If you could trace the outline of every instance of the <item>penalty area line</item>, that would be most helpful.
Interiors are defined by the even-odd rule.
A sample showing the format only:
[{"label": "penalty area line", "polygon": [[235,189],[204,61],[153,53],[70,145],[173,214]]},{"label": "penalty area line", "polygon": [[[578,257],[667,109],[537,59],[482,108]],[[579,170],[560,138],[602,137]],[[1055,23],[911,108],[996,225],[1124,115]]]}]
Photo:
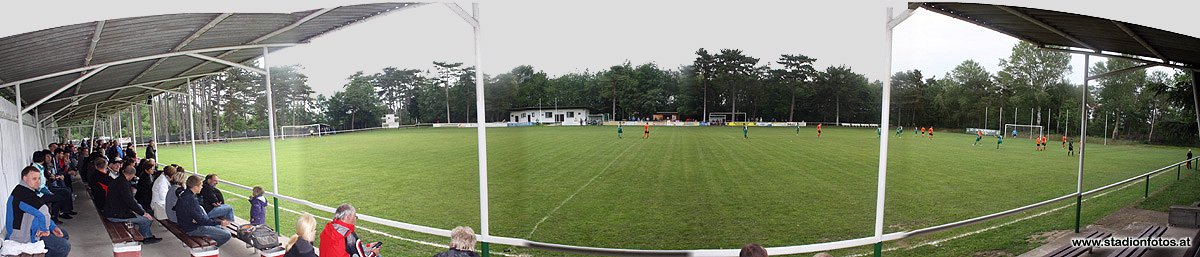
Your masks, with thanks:
[{"label": "penalty area line", "polygon": [[602,175],[618,160],[626,153],[631,149],[632,149],[635,144],[632,144],[620,153],[612,160],[600,171],[594,176],[586,183],[575,191],[575,192],[565,199],[557,206],[554,208],[538,221],[525,238],[531,238],[531,237],[541,224],[545,222],[550,216],[556,212],[574,197],[584,189],[589,186],[592,182]]}]

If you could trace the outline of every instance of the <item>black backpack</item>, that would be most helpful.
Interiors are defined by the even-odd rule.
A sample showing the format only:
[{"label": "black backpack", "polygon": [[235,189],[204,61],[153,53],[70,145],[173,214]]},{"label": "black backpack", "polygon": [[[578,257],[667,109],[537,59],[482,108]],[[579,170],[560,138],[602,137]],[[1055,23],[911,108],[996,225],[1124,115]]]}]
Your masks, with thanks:
[{"label": "black backpack", "polygon": [[246,224],[238,227],[237,232],[237,236],[240,240],[245,242],[249,246],[261,250],[265,250],[275,248],[280,246],[279,238],[275,231],[265,225],[256,225]]}]

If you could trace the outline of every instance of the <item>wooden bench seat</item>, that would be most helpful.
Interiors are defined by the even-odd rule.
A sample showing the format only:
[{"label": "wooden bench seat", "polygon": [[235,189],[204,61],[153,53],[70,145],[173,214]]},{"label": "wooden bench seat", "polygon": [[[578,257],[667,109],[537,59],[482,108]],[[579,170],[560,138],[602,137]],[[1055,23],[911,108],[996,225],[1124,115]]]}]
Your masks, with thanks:
[{"label": "wooden bench seat", "polygon": [[[1109,257],[1135,257],[1142,256],[1152,248],[1144,246],[1142,247],[1127,247],[1116,250],[1109,255]],[[1137,238],[1149,238],[1151,239],[1161,237],[1167,229],[1167,227],[1155,226],[1149,226],[1138,235]]]},{"label": "wooden bench seat", "polygon": [[[1074,257],[1079,256],[1085,253],[1090,253],[1093,247],[1089,246],[1077,247],[1073,247],[1069,244],[1058,249],[1045,256],[1052,257]],[[1098,231],[1093,231],[1087,234],[1086,239],[1105,239],[1110,237],[1113,235],[1111,233]]]},{"label": "wooden bench seat", "polygon": [[159,220],[163,227],[180,239],[191,251],[191,256],[196,257],[217,257],[219,254],[217,243],[209,237],[198,237],[189,235],[183,231],[177,224],[168,220]]},{"label": "wooden bench seat", "polygon": [[100,207],[100,203],[96,202],[92,199],[97,206],[96,213],[100,215],[100,221],[104,226],[104,232],[108,232],[108,238],[112,239],[113,243],[113,257],[138,257],[142,256],[142,239],[143,241],[142,232],[138,232],[138,228],[131,223],[125,222],[116,222],[110,221],[104,217],[103,207]]}]

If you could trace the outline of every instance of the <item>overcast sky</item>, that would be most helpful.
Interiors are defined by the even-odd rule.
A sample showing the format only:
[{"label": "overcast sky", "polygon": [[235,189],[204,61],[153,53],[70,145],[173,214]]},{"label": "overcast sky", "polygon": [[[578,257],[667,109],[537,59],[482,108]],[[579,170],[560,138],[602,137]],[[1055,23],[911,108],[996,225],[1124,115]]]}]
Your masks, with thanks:
[{"label": "overcast sky", "polygon": [[[817,59],[817,66],[846,65],[874,80],[885,80],[883,27],[886,7],[893,6],[897,13],[905,8],[904,1],[603,1],[483,1],[482,8],[484,72],[491,74],[506,72],[518,65],[528,64],[553,76],[586,70],[594,72],[627,61],[637,64],[651,62],[668,69],[691,63],[696,49],[736,48],[764,62],[774,62],[780,54],[804,54]],[[434,60],[474,64],[473,34],[469,26],[442,4],[430,4],[389,14],[316,38],[312,43],[272,53],[268,61],[272,65],[301,64],[315,91],[327,95],[339,90],[353,72],[375,73],[386,67],[430,69]],[[8,4],[6,15],[0,17],[0,37],[53,27],[104,19],[183,12],[290,12],[370,1],[218,1],[93,1],[89,2],[23,1]],[[992,73],[998,70],[998,59],[1007,57],[1017,40],[977,26],[920,9],[895,30],[893,71],[920,69],[927,76],[941,76],[965,59],[975,59]],[[1078,13],[1126,21],[1193,36],[1200,36],[1200,26],[1190,26],[1196,4],[1183,1],[1102,2],[1073,0],[1069,1],[1008,1],[1004,4]],[[1071,79],[1078,83],[1082,74],[1082,57],[1075,57]]]}]

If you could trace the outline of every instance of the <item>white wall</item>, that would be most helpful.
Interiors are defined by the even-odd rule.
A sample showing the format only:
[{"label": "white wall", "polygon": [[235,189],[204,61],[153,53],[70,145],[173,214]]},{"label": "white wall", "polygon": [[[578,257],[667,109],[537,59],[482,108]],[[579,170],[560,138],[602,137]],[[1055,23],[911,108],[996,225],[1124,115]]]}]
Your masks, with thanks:
[{"label": "white wall", "polygon": [[[24,131],[25,147],[21,147],[20,138],[20,133],[15,115],[18,111],[17,106],[13,103],[6,101],[0,101],[0,200],[7,201],[13,187],[19,184],[21,169],[30,163],[33,151],[44,149],[47,143],[40,140],[34,117],[28,114],[23,116],[25,124]],[[44,135],[47,140],[55,140],[56,136],[48,131]],[[0,208],[0,216],[6,215],[6,208]]]}]

